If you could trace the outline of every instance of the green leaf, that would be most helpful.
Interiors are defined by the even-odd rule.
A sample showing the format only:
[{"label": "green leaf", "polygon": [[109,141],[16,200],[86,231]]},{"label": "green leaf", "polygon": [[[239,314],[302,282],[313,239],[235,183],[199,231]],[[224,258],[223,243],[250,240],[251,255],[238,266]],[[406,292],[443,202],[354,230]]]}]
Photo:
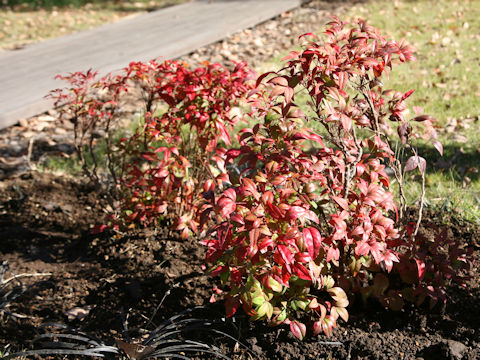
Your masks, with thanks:
[{"label": "green leaf", "polygon": [[265,300],[264,296],[258,296],[252,299],[252,303],[256,306],[260,306],[264,304],[266,300]]}]

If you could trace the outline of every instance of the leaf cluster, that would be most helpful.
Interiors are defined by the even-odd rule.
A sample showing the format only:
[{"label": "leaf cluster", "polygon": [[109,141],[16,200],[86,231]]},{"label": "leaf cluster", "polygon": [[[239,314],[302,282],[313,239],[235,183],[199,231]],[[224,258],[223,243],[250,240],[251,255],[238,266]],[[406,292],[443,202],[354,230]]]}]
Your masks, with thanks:
[{"label": "leaf cluster", "polygon": [[[218,64],[209,64],[190,70],[186,64],[175,61],[152,62],[133,62],[119,74],[105,76],[97,81],[95,71],[81,72],[59,77],[69,82],[70,87],[56,90],[51,94],[57,106],[65,104],[60,110],[62,115],[74,123],[75,145],[85,173],[111,200],[112,211],[107,223],[96,227],[95,231],[101,231],[110,226],[120,231],[140,226],[152,226],[165,219],[169,219],[184,238],[198,231],[197,205],[201,199],[204,181],[209,179],[222,184],[226,173],[222,156],[225,152],[224,146],[231,145],[230,133],[240,118],[242,100],[254,84],[248,81],[254,76],[244,63],[237,63],[232,72]],[[144,108],[135,132],[116,139],[115,133],[124,116],[122,108],[130,93],[141,90]],[[104,138],[106,151],[99,156],[96,151],[99,129]]]},{"label": "leaf cluster", "polygon": [[[207,260],[213,264],[212,273],[219,276],[225,288],[227,313],[232,316],[240,306],[255,320],[266,319],[271,325],[288,324],[295,337],[303,339],[307,333],[331,335],[338,319],[348,320],[347,305],[354,294],[373,295],[397,310],[401,301],[383,296],[388,287],[388,273],[399,273],[405,277],[411,270],[408,264],[430,269],[430,277],[452,280],[453,262],[467,263],[464,250],[452,244],[446,264],[438,250],[440,243],[429,246],[415,228],[405,227],[403,204],[399,211],[390,188],[391,181],[386,167],[393,168],[399,185],[405,172],[418,168],[423,175],[426,161],[419,156],[410,141],[423,135],[436,141],[432,117],[423,114],[408,120],[406,101],[413,91],[404,93],[384,88],[381,79],[396,63],[414,60],[413,48],[404,41],[398,42],[384,38],[379,31],[360,20],[350,27],[335,17],[325,30],[326,40],[322,43],[312,34],[301,35],[303,51],[294,51],[284,59],[286,65],[280,71],[263,74],[258,79],[253,102],[258,124],[239,133],[240,148],[227,151],[226,159],[244,170],[236,183],[203,206],[203,218],[213,218],[214,225],[203,243],[208,247]],[[427,295],[435,300],[442,297],[445,281],[426,281],[425,276],[420,275],[409,283],[411,296],[393,291],[396,297],[421,303]],[[307,94],[309,102],[305,105],[295,102],[299,94]],[[423,134],[416,134],[414,123],[426,124]],[[412,156],[405,161],[401,155],[411,152]],[[322,130],[315,132],[313,123]]]}]

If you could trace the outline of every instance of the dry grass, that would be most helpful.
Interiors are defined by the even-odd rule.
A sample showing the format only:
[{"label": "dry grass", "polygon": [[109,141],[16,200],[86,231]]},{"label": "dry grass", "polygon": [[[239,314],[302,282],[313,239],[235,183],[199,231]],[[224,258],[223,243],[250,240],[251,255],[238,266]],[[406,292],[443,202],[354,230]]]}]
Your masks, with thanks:
[{"label": "dry grass", "polygon": [[127,16],[134,16],[151,10],[181,3],[189,0],[148,0],[135,2],[122,0],[111,2],[93,3],[78,7],[71,6],[67,7],[46,9],[31,9],[23,7],[7,8],[0,8],[0,49],[11,49],[20,48],[27,44],[76,32],[116,21]]},{"label": "dry grass", "polygon": [[[442,159],[430,143],[420,144],[420,151],[429,162],[427,177],[427,205],[450,211],[475,222],[480,222],[480,178],[479,174],[480,156],[480,24],[480,0],[382,0],[368,2],[354,7],[348,12],[351,18],[362,17],[395,39],[405,38],[418,49],[417,62],[400,66],[394,70],[386,84],[391,87],[405,91],[411,89],[417,90],[409,100],[410,106],[421,106],[426,114],[430,114],[438,120],[440,139],[446,151]],[[416,175],[412,174],[407,190],[411,203],[417,201],[421,188]]]}]

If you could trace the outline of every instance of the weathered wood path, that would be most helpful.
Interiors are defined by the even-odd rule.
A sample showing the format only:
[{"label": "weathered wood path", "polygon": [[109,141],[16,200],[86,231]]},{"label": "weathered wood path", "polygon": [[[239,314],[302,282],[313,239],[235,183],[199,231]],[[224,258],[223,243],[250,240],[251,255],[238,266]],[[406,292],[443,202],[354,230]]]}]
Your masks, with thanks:
[{"label": "weathered wood path", "polygon": [[55,75],[93,68],[103,74],[123,68],[131,61],[144,61],[160,57],[166,59],[175,58],[186,54],[198,48],[222,39],[229,35],[267,20],[300,5],[302,0],[198,0],[122,20],[93,29],[31,45],[19,50],[0,52],[0,129],[14,124],[21,118],[27,118],[47,110],[53,105],[43,97],[51,90],[63,86],[62,82],[54,79]]}]

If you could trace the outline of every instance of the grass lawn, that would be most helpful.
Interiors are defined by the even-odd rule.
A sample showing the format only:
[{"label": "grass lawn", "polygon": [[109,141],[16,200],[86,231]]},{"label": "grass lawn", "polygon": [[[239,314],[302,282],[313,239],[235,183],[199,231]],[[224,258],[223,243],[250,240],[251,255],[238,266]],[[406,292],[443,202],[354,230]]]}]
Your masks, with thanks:
[{"label": "grass lawn", "polygon": [[[412,89],[417,89],[408,101],[411,106],[421,106],[426,114],[430,114],[438,120],[440,140],[444,147],[444,155],[441,159],[431,144],[420,144],[419,149],[428,162],[426,185],[426,197],[427,205],[456,213],[467,219],[480,223],[480,179],[478,171],[480,158],[480,0],[474,0],[420,0],[416,1],[408,0],[382,0],[365,2],[352,8],[347,15],[352,19],[358,17],[366,19],[384,33],[398,40],[405,38],[418,49],[417,62],[398,66],[385,83],[390,87],[405,91]],[[421,188],[419,181],[412,181],[406,190],[411,203],[418,199]]]},{"label": "grass lawn", "polygon": [[55,7],[47,9],[41,8],[33,9],[27,6],[16,6],[12,8],[0,8],[0,48],[4,49],[21,47],[26,44],[60,36],[95,27],[107,23],[114,22],[126,16],[132,16],[147,11],[181,3],[189,0],[140,0],[135,1],[117,0],[118,1],[95,2],[80,6]]}]

